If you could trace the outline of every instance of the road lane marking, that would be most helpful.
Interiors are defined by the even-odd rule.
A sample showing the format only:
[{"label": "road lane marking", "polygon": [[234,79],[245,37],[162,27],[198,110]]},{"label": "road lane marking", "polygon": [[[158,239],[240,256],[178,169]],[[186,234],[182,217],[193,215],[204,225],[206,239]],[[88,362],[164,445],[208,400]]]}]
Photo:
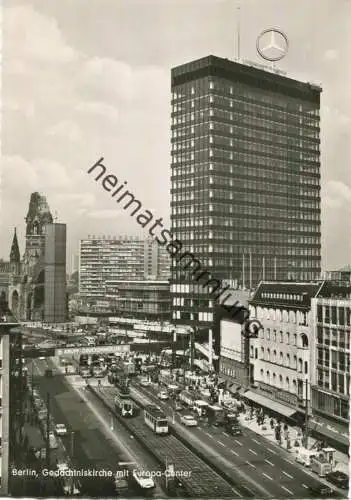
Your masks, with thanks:
[{"label": "road lane marking", "polygon": [[225,432],[223,432],[224,435],[228,437],[230,437],[228,436],[230,435]]},{"label": "road lane marking", "polygon": [[255,439],[253,438],[252,440],[255,442],[260,445],[261,443]]},{"label": "road lane marking", "polygon": [[252,464],[248,461],[246,461],[247,464],[254,468],[256,468],[255,465]]},{"label": "road lane marking", "polygon": [[231,453],[237,456],[239,456],[238,453],[237,454],[234,450],[230,450]]},{"label": "road lane marking", "polygon": [[286,472],[284,471],[282,471],[282,473],[291,479],[293,479],[293,476],[292,476]]},{"label": "road lane marking", "polygon": [[308,489],[308,486],[304,484],[301,485],[305,488]]},{"label": "road lane marking", "polygon": [[257,454],[254,450],[250,449],[248,450],[255,455],[257,455]]},{"label": "road lane marking", "polygon": [[239,496],[239,499],[241,495],[240,494],[234,487],[232,487],[232,491]]},{"label": "road lane marking", "polygon": [[285,461],[291,464],[293,464],[295,463],[290,460],[285,458],[284,459]]},{"label": "road lane marking", "polygon": [[243,444],[237,440],[235,439],[234,441],[241,446],[243,446]]},{"label": "road lane marking", "polygon": [[289,493],[289,494],[293,494],[293,492],[289,490],[289,489],[284,486],[281,486],[282,488],[283,489]]},{"label": "road lane marking", "polygon": [[218,443],[224,447],[227,446],[225,444],[218,440],[217,439],[217,443]]},{"label": "road lane marking", "polygon": [[273,480],[272,477],[271,477],[267,474],[266,473],[262,473],[262,475],[266,477],[267,479],[272,480]]},{"label": "road lane marking", "polygon": [[209,433],[205,431],[204,432],[208,437],[212,438],[212,435]]},{"label": "road lane marking", "polygon": [[276,454],[276,451],[271,449],[272,448],[267,448],[271,453]]},{"label": "road lane marking", "polygon": [[264,461],[273,467],[274,467],[274,464],[268,460],[266,458]]}]

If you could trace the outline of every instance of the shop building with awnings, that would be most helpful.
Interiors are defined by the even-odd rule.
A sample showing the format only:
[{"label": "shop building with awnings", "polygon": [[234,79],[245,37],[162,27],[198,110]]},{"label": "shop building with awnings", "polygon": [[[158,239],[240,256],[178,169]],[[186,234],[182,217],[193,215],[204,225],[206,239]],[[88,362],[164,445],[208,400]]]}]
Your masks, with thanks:
[{"label": "shop building with awnings", "polygon": [[[350,313],[346,303],[340,304],[343,312],[337,311],[337,317],[331,308],[336,305],[329,303],[331,295],[343,291],[340,287],[332,287],[330,282],[320,281],[314,283],[272,282],[262,282],[257,289],[250,301],[250,317],[256,317],[261,323],[263,327],[257,339],[250,341],[250,390],[245,392],[245,400],[301,425],[305,422],[306,413],[309,417],[309,426],[312,434],[325,438],[344,449],[348,442],[346,437],[348,417],[344,401],[349,401],[349,341],[346,337],[350,338]],[[320,342],[327,342],[329,350],[331,345],[329,328],[332,314],[334,323],[338,318],[342,318],[342,334],[334,335],[337,344],[330,349],[334,351],[342,351],[341,357],[331,353],[327,355]],[[327,317],[328,325],[322,326],[321,321],[316,321],[317,310],[321,314],[318,304],[322,307],[329,307],[328,311],[323,311],[323,322]],[[322,395],[315,396],[317,388],[320,393],[328,388],[334,380],[334,394],[329,393],[322,403]],[[329,374],[323,380],[325,387],[321,385],[321,369]],[[331,359],[337,360],[338,364],[332,365]],[[339,402],[332,405],[332,397]],[[323,327],[328,328],[328,332],[321,331]],[[324,358],[320,357],[322,346]],[[336,389],[343,392],[338,394]],[[319,401],[321,406],[316,408]]]}]

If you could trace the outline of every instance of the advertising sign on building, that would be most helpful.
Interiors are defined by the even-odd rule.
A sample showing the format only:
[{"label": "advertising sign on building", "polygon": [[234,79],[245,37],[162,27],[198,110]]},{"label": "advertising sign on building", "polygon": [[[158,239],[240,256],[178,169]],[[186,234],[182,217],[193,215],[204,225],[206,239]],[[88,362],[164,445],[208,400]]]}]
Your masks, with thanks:
[{"label": "advertising sign on building", "polygon": [[223,319],[220,323],[220,356],[228,358],[236,361],[243,362],[244,360],[242,345],[241,325],[232,321],[227,320]]}]

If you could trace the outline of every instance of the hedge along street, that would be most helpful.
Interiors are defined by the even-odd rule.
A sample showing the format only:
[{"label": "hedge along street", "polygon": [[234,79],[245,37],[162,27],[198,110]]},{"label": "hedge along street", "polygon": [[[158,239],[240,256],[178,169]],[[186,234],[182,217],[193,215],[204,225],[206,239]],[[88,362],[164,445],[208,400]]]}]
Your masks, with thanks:
[{"label": "hedge along street", "polygon": [[[107,167],[103,164],[104,159],[102,156],[93,166],[88,169],[88,173],[96,176],[94,181],[101,181],[101,185],[104,190],[110,193],[112,198],[115,198],[116,203],[123,205],[124,210],[130,209],[129,213],[143,229],[148,228],[149,235],[153,237],[160,245],[165,247],[170,257],[175,260],[182,269],[188,271],[194,281],[202,285],[203,289],[207,288],[208,293],[213,299],[218,300],[221,306],[231,313],[233,318],[239,313],[241,313],[244,321],[249,318],[249,312],[237,301],[230,305],[225,303],[235,294],[235,290],[228,285],[222,286],[222,280],[215,279],[211,274],[195,256],[192,252],[184,251],[182,242],[173,235],[171,231],[163,226],[163,218],[156,219],[153,213],[149,210],[143,208],[141,201],[137,199],[133,193],[127,189],[127,181],[120,182],[118,178],[113,174],[107,172]],[[230,292],[223,298],[222,296],[225,292]],[[153,232],[157,229],[157,233]]]}]

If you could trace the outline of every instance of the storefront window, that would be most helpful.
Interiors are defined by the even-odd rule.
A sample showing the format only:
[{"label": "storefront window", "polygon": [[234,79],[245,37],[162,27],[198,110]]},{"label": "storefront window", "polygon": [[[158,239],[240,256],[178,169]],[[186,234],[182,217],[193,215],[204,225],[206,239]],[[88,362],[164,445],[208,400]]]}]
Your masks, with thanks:
[{"label": "storefront window", "polygon": [[348,421],[349,421],[349,405],[347,401],[342,400],[340,406],[340,416]]}]

